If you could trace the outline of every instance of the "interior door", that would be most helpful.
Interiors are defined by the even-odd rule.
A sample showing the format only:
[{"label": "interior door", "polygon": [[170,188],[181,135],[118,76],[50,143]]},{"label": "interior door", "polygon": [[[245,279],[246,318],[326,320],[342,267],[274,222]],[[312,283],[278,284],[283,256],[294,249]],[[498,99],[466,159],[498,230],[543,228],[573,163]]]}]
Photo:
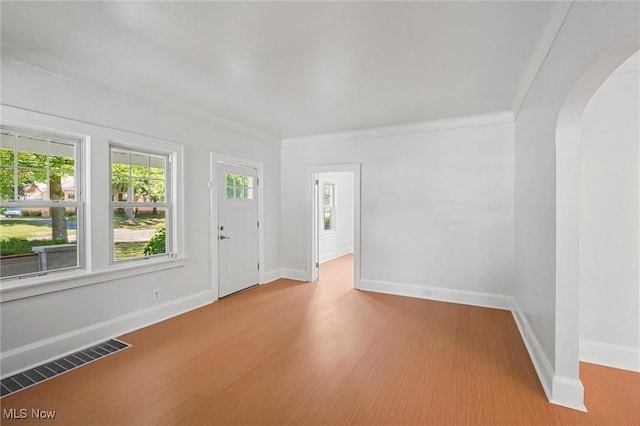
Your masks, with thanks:
[{"label": "interior door", "polygon": [[218,164],[218,221],[219,275],[219,297],[223,297],[249,287],[258,283],[259,260],[258,231],[258,211],[257,170],[252,168],[223,164]]}]

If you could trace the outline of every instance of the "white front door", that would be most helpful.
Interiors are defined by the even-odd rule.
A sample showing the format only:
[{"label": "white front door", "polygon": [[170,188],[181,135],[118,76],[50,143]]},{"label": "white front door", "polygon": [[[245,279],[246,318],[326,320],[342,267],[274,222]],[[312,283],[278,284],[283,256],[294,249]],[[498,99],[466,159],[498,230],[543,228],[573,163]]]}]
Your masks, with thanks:
[{"label": "white front door", "polygon": [[251,286],[258,283],[259,259],[258,232],[258,186],[257,170],[252,168],[223,164],[218,164],[218,221],[219,275],[219,297],[223,297]]}]

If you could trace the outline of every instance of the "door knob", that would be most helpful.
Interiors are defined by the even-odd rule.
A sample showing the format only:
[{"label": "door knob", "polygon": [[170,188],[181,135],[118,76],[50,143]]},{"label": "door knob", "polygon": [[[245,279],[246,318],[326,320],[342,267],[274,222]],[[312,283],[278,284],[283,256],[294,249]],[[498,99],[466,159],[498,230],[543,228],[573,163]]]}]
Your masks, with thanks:
[{"label": "door knob", "polygon": [[232,237],[228,237],[224,235],[220,235],[219,238],[219,240],[229,239]]}]

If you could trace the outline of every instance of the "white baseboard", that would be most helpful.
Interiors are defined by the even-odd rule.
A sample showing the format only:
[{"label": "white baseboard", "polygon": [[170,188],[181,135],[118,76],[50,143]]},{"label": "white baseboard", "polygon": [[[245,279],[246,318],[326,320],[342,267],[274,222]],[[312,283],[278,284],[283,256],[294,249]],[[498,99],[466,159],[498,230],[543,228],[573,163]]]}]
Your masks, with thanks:
[{"label": "white baseboard", "polygon": [[507,310],[512,310],[512,297],[486,293],[447,289],[436,287],[425,287],[416,285],[395,283],[365,279],[361,279],[360,284],[360,290],[370,291],[388,294],[447,302]]},{"label": "white baseboard", "polygon": [[636,372],[640,372],[640,349],[627,346],[617,345],[594,341],[584,339],[580,339],[579,345],[580,360],[585,362],[607,366]]},{"label": "white baseboard", "polygon": [[554,404],[582,411],[586,411],[583,400],[584,394],[583,386],[580,380],[560,376],[555,374],[550,362],[548,358],[544,352],[529,323],[515,299],[511,299],[513,308],[512,313],[517,326],[548,400]]},{"label": "white baseboard", "polygon": [[305,283],[308,279],[307,274],[307,272],[303,270],[299,270],[283,268],[282,271],[282,278],[283,278],[300,281],[305,281]]},{"label": "white baseboard", "polygon": [[6,377],[87,348],[104,341],[167,319],[211,303],[214,299],[210,289],[195,294],[128,314],[106,321],[6,351],[0,353],[1,367],[1,377]]},{"label": "white baseboard", "polygon": [[525,345],[548,400],[552,400],[552,395],[554,371],[549,361],[525,316],[516,301],[512,298],[512,304],[513,308],[512,313],[516,324]]},{"label": "white baseboard", "polygon": [[260,284],[264,284],[272,282],[278,279],[282,278],[282,272],[280,268],[279,268],[269,271],[268,271],[261,273],[261,280]]},{"label": "white baseboard", "polygon": [[319,263],[323,263],[332,260],[350,253],[354,253],[354,247],[352,246],[350,247],[346,247],[326,253],[320,255]]},{"label": "white baseboard", "polygon": [[584,389],[580,380],[557,375],[554,375],[552,383],[553,394],[550,400],[551,403],[580,411],[586,412],[587,410],[584,404]]},{"label": "white baseboard", "polygon": [[580,380],[556,375],[549,361],[525,316],[516,301],[511,297],[484,293],[393,283],[362,279],[360,289],[389,294],[478,306],[500,309],[511,310],[512,314],[548,400],[552,403],[581,411],[586,411],[584,404],[584,389]]}]

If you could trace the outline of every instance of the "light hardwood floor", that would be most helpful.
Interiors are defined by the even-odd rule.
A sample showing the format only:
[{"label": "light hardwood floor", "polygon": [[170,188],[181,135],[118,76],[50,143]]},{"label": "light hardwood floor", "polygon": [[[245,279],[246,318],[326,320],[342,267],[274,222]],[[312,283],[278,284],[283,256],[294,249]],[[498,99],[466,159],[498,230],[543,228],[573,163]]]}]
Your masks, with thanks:
[{"label": "light hardwood floor", "polygon": [[[2,409],[17,408],[56,410],[55,421],[32,421],[39,424],[90,425],[182,425],[285,424],[326,425],[358,424],[413,425],[431,424],[528,425],[607,425],[640,424],[640,374],[586,364],[581,364],[588,414],[548,404],[510,312],[356,291],[351,288],[352,259],[349,255],[322,265],[320,282],[313,284],[281,280],[227,298],[213,304],[121,337],[134,347],[3,399]],[[3,420],[2,424],[28,424],[30,420]]]}]

